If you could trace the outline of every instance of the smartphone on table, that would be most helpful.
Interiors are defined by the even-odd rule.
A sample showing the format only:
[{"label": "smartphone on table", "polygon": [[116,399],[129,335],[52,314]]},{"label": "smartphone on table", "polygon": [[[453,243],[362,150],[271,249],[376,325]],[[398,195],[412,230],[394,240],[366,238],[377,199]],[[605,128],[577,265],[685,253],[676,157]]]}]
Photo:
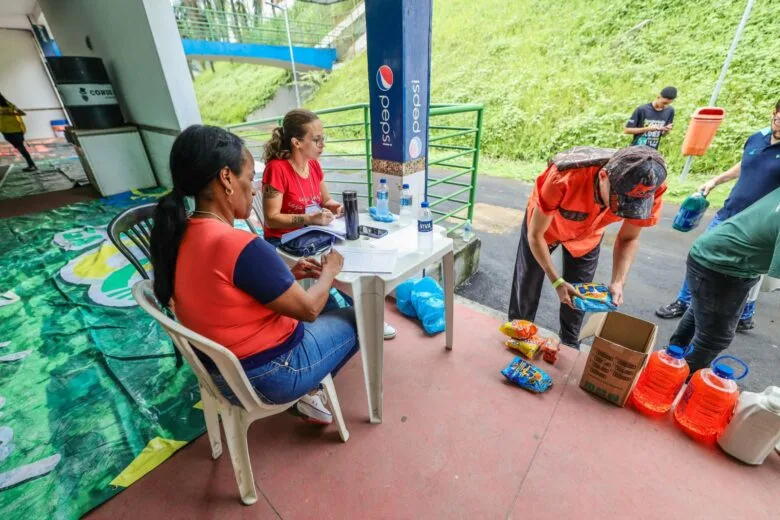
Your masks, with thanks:
[{"label": "smartphone on table", "polygon": [[387,235],[388,231],[383,229],[372,227],[370,226],[360,225],[358,229],[360,235],[366,236],[370,238],[380,238]]}]

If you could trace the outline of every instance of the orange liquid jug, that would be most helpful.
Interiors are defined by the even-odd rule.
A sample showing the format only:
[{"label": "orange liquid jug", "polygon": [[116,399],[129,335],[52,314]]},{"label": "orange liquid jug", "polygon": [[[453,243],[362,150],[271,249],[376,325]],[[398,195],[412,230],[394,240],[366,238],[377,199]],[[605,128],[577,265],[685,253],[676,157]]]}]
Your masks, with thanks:
[{"label": "orange liquid jug", "polygon": [[[705,368],[696,372],[691,379],[680,401],[674,411],[675,422],[692,438],[704,444],[713,444],[723,432],[731,419],[740,394],[736,381],[745,377],[749,370],[746,364],[734,357],[729,355],[716,358],[710,368]],[[742,366],[744,370],[740,377],[735,377],[734,369],[722,361],[733,360]]]},{"label": "orange liquid jug", "polygon": [[671,345],[662,351],[654,352],[649,358],[646,366],[642,372],[636,385],[631,395],[631,403],[642,414],[651,417],[659,417],[667,413],[671,408],[674,402],[690,372],[690,368],[684,358],[690,351],[676,345]]}]

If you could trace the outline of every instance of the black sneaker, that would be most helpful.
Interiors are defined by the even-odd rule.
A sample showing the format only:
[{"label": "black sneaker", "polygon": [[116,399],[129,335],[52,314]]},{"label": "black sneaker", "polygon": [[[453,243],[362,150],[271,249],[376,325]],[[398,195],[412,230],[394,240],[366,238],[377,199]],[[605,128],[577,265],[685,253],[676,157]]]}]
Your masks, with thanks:
[{"label": "black sneaker", "polygon": [[25,168],[24,167],[22,171],[25,172],[33,172],[38,170],[39,169],[35,166],[29,166]]},{"label": "black sneaker", "polygon": [[748,319],[740,320],[738,323],[736,330],[738,332],[745,332],[754,329],[756,324],[752,317]]},{"label": "black sneaker", "polygon": [[682,317],[686,310],[688,306],[684,303],[676,299],[674,302],[668,305],[661,307],[656,310],[656,315],[664,319],[672,319]]}]

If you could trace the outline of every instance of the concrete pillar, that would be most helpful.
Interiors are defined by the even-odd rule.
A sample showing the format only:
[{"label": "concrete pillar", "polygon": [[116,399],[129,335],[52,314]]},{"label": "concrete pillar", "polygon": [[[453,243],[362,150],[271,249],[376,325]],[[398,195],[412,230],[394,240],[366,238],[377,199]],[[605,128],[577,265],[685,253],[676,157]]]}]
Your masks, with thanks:
[{"label": "concrete pillar", "polygon": [[390,192],[390,208],[396,214],[399,210],[399,199],[402,183],[409,183],[413,193],[416,209],[425,198],[427,179],[428,121],[430,71],[432,0],[371,0],[366,3],[367,45],[371,122],[373,182],[376,187],[381,177],[387,178]]}]

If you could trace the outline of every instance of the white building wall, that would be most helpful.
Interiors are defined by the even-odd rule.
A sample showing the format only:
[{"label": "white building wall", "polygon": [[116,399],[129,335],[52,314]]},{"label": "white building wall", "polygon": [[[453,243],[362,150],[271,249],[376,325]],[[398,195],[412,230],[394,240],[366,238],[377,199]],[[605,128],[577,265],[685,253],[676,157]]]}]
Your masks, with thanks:
[{"label": "white building wall", "polygon": [[[178,132],[189,125],[202,122],[170,2],[166,0],[40,0],[40,6],[63,56],[94,56],[102,58],[119,99],[125,118],[142,129],[142,136],[156,174],[163,183],[169,184],[168,155],[173,138]],[[87,46],[87,37],[91,43],[92,49]]]},{"label": "white building wall", "polygon": [[9,16],[0,17],[0,91],[9,101],[27,113],[23,120],[27,128],[26,139],[53,138],[54,136],[50,121],[66,119],[49,77],[43,64],[29,23],[24,16]]}]

